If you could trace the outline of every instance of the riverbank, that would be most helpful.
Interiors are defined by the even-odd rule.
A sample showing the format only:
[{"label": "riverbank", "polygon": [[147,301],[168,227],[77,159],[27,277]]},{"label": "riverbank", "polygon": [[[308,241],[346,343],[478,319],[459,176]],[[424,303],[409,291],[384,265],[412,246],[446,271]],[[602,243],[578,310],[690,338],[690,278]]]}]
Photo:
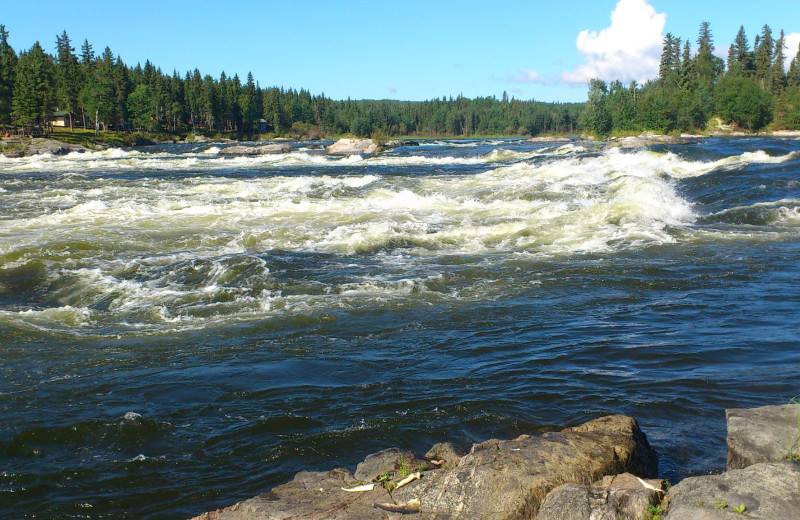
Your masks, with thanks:
[{"label": "riverbank", "polygon": [[635,419],[620,415],[603,417],[575,427],[534,437],[525,434],[512,440],[489,440],[472,446],[467,454],[448,443],[435,445],[422,459],[412,452],[393,448],[369,455],[354,471],[339,468],[326,472],[301,472],[290,482],[251,499],[195,517],[191,520],[287,520],[291,518],[383,519],[402,514],[421,519],[452,519],[631,520],[712,520],[738,517],[791,520],[800,510],[800,405],[790,405],[726,410],[728,429],[728,461],[725,473],[687,478],[673,487],[657,477],[657,457]]}]

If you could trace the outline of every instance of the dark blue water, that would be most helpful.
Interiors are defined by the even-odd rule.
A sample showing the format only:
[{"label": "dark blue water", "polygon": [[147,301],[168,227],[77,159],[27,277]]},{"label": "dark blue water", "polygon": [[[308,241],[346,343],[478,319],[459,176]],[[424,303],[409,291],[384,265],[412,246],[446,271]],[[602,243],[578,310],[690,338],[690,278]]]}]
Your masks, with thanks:
[{"label": "dark blue water", "polygon": [[553,430],[615,412],[635,416],[660,456],[660,473],[675,483],[684,476],[720,470],[726,461],[724,408],[784,403],[800,392],[800,140],[711,138],[685,145],[621,151],[509,141],[432,142],[370,158],[329,159],[303,147],[280,157],[237,159],[218,157],[215,147],[179,146],[31,160],[0,160],[0,516],[10,518],[184,518],[249,497],[290,479],[296,471],[352,467],[371,452],[396,445],[423,453],[436,441],[471,442]]}]

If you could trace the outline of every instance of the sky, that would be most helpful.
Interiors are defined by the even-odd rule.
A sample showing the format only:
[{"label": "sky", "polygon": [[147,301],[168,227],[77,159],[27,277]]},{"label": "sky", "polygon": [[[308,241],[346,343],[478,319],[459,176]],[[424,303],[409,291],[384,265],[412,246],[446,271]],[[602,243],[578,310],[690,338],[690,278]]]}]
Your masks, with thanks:
[{"label": "sky", "polygon": [[723,57],[742,24],[751,45],[766,23],[776,38],[782,28],[787,36],[787,64],[800,45],[800,0],[584,0],[519,1],[513,0],[406,1],[393,3],[371,0],[305,1],[301,2],[227,0],[223,2],[168,0],[84,0],[67,10],[62,1],[32,0],[28,2],[4,2],[0,11],[0,21],[10,33],[9,42],[17,52],[30,48],[38,40],[48,52],[55,53],[56,36],[66,30],[78,53],[85,38],[99,55],[107,46],[129,66],[148,59],[167,73],[199,69],[202,74],[238,76],[244,80],[250,71],[262,87],[302,88],[333,98],[422,100],[445,96],[501,96],[504,91],[517,99],[566,102],[585,101],[588,78],[643,82],[657,76],[663,36],[668,32],[692,43],[695,49],[699,23],[709,21],[719,56]]}]

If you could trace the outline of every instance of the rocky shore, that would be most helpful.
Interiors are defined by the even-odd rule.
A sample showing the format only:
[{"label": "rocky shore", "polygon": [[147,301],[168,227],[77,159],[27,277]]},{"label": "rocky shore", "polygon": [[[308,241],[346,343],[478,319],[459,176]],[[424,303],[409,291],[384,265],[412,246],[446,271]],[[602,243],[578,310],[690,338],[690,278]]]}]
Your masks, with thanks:
[{"label": "rocky shore", "polygon": [[369,456],[353,470],[339,468],[323,472],[300,472],[292,481],[243,502],[198,516],[191,520],[390,519],[405,516],[422,520],[464,519],[612,520],[710,520],[738,518],[789,520],[800,518],[800,421],[797,404],[742,410],[727,410],[729,460],[724,474],[687,478],[670,489],[657,477],[657,457],[634,418],[618,415],[599,418],[579,426],[537,436],[524,435],[512,440],[489,440],[475,445],[465,454],[449,443],[435,445],[424,457],[394,447]]},{"label": "rocky shore", "polygon": [[33,139],[9,138],[3,138],[0,142],[0,154],[4,155],[9,158],[15,158],[45,154],[56,155],[64,155],[74,152],[85,152],[91,150],[81,145],[64,143],[56,140],[39,138]]}]

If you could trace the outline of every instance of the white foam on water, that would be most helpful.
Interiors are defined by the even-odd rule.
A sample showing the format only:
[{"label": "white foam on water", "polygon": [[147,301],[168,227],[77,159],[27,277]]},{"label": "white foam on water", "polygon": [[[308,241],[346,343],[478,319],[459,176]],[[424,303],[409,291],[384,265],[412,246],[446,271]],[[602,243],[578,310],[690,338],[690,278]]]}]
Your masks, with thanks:
[{"label": "white foam on water", "polygon": [[[258,164],[314,163],[332,167],[329,175],[268,175],[243,179],[218,176],[159,177],[130,181],[112,175],[95,179],[72,179],[62,185],[48,183],[3,194],[5,203],[21,208],[0,218],[0,253],[4,258],[2,270],[20,268],[41,259],[53,308],[0,311],[0,321],[22,326],[76,331],[124,328],[145,333],[200,328],[220,323],[351,306],[367,299],[376,304],[394,299],[450,297],[435,289],[445,284],[434,275],[392,277],[363,274],[343,282],[319,282],[305,289],[273,283],[273,274],[258,254],[271,251],[371,256],[376,262],[405,264],[448,255],[532,255],[540,257],[613,252],[672,243],[687,236],[697,238],[695,208],[676,191],[676,180],[753,162],[776,163],[794,159],[796,153],[774,158],[760,151],[709,162],[689,161],[669,152],[609,150],[587,156],[571,144],[548,151],[518,152],[497,148],[484,157],[399,157],[387,156],[334,158],[301,152],[273,156],[229,158],[206,152],[180,157],[118,150],[39,158],[30,162],[56,169],[68,164],[78,172],[92,167],[135,168],[248,168]],[[369,166],[456,164],[488,164],[480,174],[383,176]],[[792,199],[769,203],[778,226],[800,227],[800,203]],[[336,175],[336,165],[363,167],[363,175]],[[452,297],[482,291],[478,286],[452,292]]]}]

